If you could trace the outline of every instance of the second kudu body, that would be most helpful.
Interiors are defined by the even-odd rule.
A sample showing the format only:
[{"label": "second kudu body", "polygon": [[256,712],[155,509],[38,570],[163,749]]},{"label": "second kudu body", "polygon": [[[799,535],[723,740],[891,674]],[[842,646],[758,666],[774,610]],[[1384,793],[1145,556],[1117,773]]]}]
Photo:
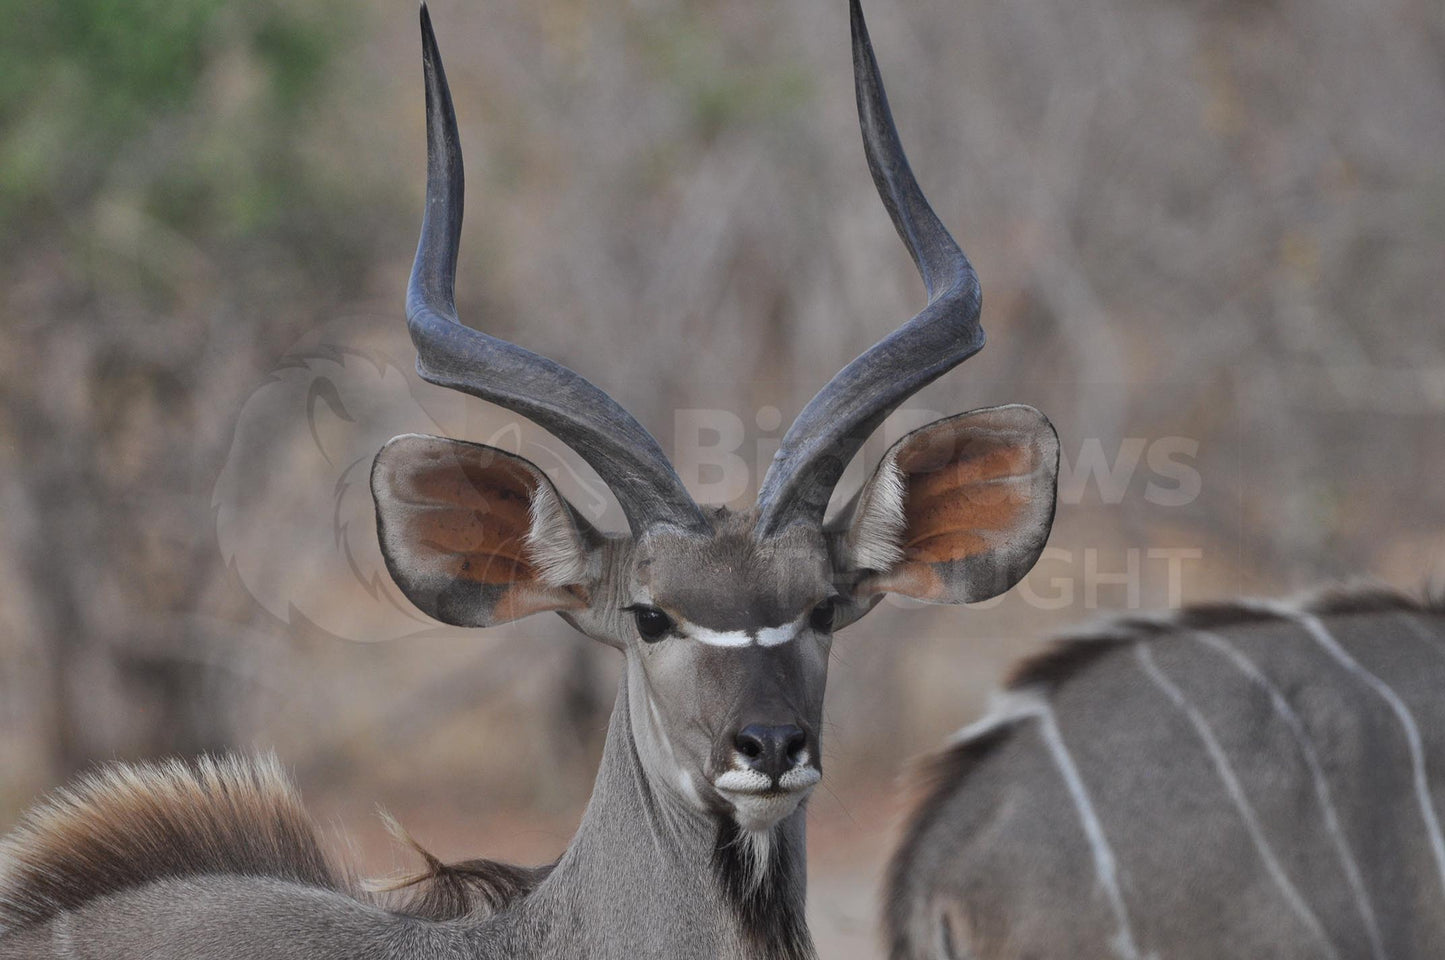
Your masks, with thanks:
[{"label": "second kudu body", "polygon": [[886,923],[892,960],[1111,960],[1257,958],[1280,960],[1436,960],[1445,950],[1445,602],[1358,589],[1332,591],[1298,604],[1251,602],[1189,608],[1167,618],[1126,620],[1060,643],[1053,652],[1022,665],[996,710],[962,732],[934,764],[935,781],[915,812],[890,869]]},{"label": "second kudu body", "polygon": [[1052,522],[1058,447],[1048,420],[1029,407],[1001,407],[950,417],[911,433],[892,448],[853,502],[829,523],[823,515],[840,474],[871,432],[908,396],[982,348],[975,272],[920,193],[898,141],[857,0],[851,4],[857,98],[867,159],[879,193],[927,285],[926,309],[840,372],[804,409],[785,436],[751,511],[696,506],[652,437],[606,394],[564,367],[457,322],[452,292],[462,217],[462,164],[453,107],[428,17],[422,10],[428,137],[427,207],[406,305],[422,377],[505,406],[533,420],[576,450],[613,489],[631,532],[605,535],[582,520],[535,465],[499,450],[435,437],[397,437],[378,454],[372,478],[382,548],[393,577],[416,606],[446,623],[480,628],[546,610],[621,652],[626,660],[595,789],[576,837],[553,868],[528,871],[480,861],[451,870],[434,863],[409,903],[395,905],[363,895],[322,857],[313,829],[274,764],[242,761],[108,770],[29,813],[0,855],[0,958],[396,958],[802,958],[813,952],[804,917],[804,801],[821,777],[819,731],[832,632],[863,616],[886,592],[948,604],[983,599],[1007,589],[1034,564]]}]

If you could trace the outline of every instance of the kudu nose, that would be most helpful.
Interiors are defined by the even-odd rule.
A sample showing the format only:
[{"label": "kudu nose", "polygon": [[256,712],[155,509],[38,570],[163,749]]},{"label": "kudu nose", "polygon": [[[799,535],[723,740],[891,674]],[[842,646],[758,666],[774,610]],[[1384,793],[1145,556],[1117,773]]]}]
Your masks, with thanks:
[{"label": "kudu nose", "polygon": [[806,746],[806,733],[796,725],[769,726],[757,724],[752,724],[743,728],[735,737],[735,746],[745,765],[767,776],[774,781],[797,764]]}]

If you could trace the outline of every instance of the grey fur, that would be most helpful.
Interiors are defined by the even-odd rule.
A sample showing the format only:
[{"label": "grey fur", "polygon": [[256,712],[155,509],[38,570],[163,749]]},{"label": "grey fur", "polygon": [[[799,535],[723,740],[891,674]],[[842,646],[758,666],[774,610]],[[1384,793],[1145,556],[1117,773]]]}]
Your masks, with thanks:
[{"label": "grey fur", "polygon": [[[1445,806],[1445,614],[1440,606],[1378,591],[1335,592],[1299,605],[1255,604],[1219,606],[1162,620],[1125,622],[1071,642],[1020,673],[1012,714],[967,733],[935,763],[936,774],[890,867],[885,918],[893,960],[1168,956],[1172,960],[1248,957],[1423,960],[1445,955],[1445,881],[1430,823]],[[1118,879],[1122,914],[1111,912],[1097,857],[1043,734],[1046,721],[1059,730],[1098,820]]]}]

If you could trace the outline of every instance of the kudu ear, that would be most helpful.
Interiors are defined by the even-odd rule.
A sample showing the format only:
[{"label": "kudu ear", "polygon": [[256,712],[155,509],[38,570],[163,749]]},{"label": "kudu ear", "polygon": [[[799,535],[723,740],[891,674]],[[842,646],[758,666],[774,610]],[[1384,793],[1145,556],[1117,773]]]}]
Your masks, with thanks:
[{"label": "kudu ear", "polygon": [[889,450],[846,514],[840,559],[859,578],[856,593],[861,600],[889,592],[930,602],[963,603],[988,599],[1012,587],[1033,567],[1047,540],[1055,510],[1059,445],[1053,426],[1041,412],[1025,405],[1010,405],[977,410],[941,420],[909,433]]},{"label": "kudu ear", "polygon": [[406,435],[392,439],[376,456],[371,476],[382,552],[392,577],[411,602],[433,618],[458,626],[490,626],[544,611],[578,610],[586,607],[589,589],[596,576],[598,535],[569,505],[539,468],[525,459],[488,446],[428,436]]}]

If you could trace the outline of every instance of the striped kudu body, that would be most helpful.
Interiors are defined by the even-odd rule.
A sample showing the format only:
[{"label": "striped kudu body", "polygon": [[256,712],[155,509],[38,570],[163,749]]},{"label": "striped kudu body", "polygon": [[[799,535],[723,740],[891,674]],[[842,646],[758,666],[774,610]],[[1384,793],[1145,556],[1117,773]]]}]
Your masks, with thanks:
[{"label": "striped kudu body", "polygon": [[1073,960],[1217,960],[1223,958],[1303,960],[1423,960],[1445,957],[1445,605],[1358,589],[1329,593],[1297,605],[1257,603],[1189,609],[1167,620],[1124,622],[1091,636],[1071,639],[1022,667],[992,713],[960,733],[935,763],[935,782],[917,809],[892,864],[887,894],[887,934],[893,960]]},{"label": "striped kudu body", "polygon": [[427,206],[407,298],[408,323],[422,378],[510,408],[570,445],[610,487],[626,516],[628,533],[604,534],[585,522],[534,464],[497,449],[435,437],[396,437],[376,457],[372,477],[380,543],[391,575],[415,606],[445,623],[480,628],[548,610],[622,653],[625,662],[597,781],[577,834],[555,866],[530,870],[481,861],[446,868],[434,860],[401,904],[369,897],[326,860],[309,819],[274,764],[237,760],[108,769],[31,811],[0,849],[0,958],[121,960],[492,960],[498,958],[797,960],[814,954],[803,913],[805,800],[821,778],[819,730],[832,633],[863,616],[887,593],[947,604],[981,600],[1008,589],[1035,563],[1053,520],[1058,444],[1049,422],[1031,407],[1005,406],[951,416],[914,431],[890,448],[856,498],[832,520],[823,519],[833,487],[869,435],[902,401],[982,348],[979,286],[971,266],[920,192],[898,141],[857,0],[851,3],[856,91],[866,156],[876,187],[928,289],[928,306],[837,374],[804,408],[785,435],[751,510],[696,505],[652,436],[611,398],[573,371],[458,321],[452,296],[462,218],[462,165],[456,119],[429,19],[422,10],[428,141]]}]

